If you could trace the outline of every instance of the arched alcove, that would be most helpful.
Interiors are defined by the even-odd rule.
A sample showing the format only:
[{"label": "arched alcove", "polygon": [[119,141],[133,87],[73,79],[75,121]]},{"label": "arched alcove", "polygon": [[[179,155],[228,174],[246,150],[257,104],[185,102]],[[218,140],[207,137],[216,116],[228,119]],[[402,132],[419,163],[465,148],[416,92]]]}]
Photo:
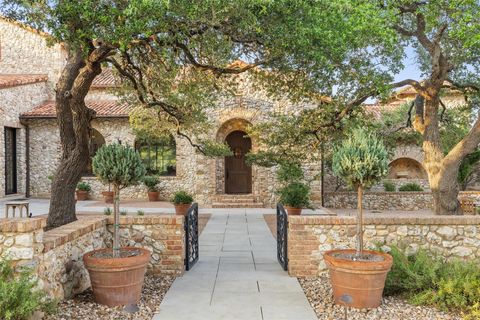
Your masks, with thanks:
[{"label": "arched alcove", "polygon": [[392,161],[389,165],[389,172],[387,178],[390,179],[427,179],[427,174],[421,163],[414,159],[408,158],[399,158]]}]

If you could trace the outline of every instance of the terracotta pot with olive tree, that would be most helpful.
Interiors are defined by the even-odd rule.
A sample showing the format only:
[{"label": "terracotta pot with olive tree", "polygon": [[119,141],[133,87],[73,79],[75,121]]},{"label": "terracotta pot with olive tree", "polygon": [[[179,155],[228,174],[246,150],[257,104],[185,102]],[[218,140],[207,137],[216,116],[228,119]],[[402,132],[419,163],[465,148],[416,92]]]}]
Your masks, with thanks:
[{"label": "terracotta pot with olive tree", "polygon": [[159,199],[159,193],[158,186],[159,180],[157,176],[145,176],[143,180],[143,184],[147,187],[147,192],[148,198],[150,202],[158,201]]},{"label": "terracotta pot with olive tree", "polygon": [[86,182],[82,182],[84,181],[77,183],[76,197],[78,201],[84,201],[88,199],[88,195],[91,190],[91,185]]},{"label": "terracotta pot with olive tree", "polygon": [[329,269],[330,279],[332,285],[335,303],[357,308],[375,308],[380,306],[386,277],[392,266],[392,259],[390,255],[376,251],[364,250],[363,241],[363,232],[364,234],[362,204],[363,190],[369,187],[386,175],[388,170],[388,154],[382,140],[372,133],[356,128],[349,137],[340,144],[334,151],[332,162],[333,171],[336,176],[340,177],[351,187],[357,190],[358,194],[357,204],[356,249],[332,250],[324,253],[324,259]]},{"label": "terracotta pot with olive tree", "polygon": [[114,144],[102,146],[97,152],[92,162],[93,170],[96,176],[103,182],[112,184],[114,195],[114,208],[113,249],[99,249],[86,253],[83,257],[84,264],[89,273],[95,301],[108,306],[116,306],[123,305],[135,310],[140,297],[147,265],[150,260],[150,251],[142,248],[132,247],[120,247],[119,228],[119,214],[120,190],[126,187],[137,184],[142,180],[145,174],[145,169],[138,153],[128,145]]},{"label": "terracotta pot with olive tree", "polygon": [[172,202],[174,204],[176,215],[185,215],[193,202],[193,198],[190,194],[185,191],[181,190],[182,191],[178,191],[173,195]]},{"label": "terracotta pot with olive tree", "polygon": [[280,166],[277,172],[277,179],[282,186],[278,191],[280,197],[280,201],[285,207],[289,215],[300,215],[303,208],[309,207],[310,203],[309,199],[310,193],[310,187],[303,182],[304,178],[304,173],[299,163],[293,162],[283,162]]}]

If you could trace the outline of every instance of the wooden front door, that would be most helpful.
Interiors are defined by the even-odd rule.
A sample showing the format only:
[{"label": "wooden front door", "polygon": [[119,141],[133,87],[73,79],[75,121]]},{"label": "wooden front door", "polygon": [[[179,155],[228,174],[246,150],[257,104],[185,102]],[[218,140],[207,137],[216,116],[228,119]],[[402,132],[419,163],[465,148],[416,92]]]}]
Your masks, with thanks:
[{"label": "wooden front door", "polygon": [[234,154],[225,158],[225,192],[228,194],[247,194],[252,192],[252,168],[246,164],[245,156],[251,149],[251,139],[247,137],[245,132],[241,131],[235,131],[226,136],[226,142]]},{"label": "wooden front door", "polygon": [[4,133],[5,145],[5,194],[13,194],[17,193],[17,157],[16,134],[16,128],[11,128],[5,127]]}]

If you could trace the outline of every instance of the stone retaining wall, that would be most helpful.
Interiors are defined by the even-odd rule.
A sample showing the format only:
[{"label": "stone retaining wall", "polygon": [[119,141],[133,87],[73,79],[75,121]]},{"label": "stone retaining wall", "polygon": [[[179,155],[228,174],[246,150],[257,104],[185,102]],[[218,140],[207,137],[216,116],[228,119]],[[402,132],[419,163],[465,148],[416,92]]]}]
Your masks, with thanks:
[{"label": "stone retaining wall", "polygon": [[[77,221],[45,232],[43,230],[46,224],[45,218],[5,219],[0,219],[0,258],[9,258],[17,271],[24,267],[32,268],[38,276],[40,286],[50,295],[59,299],[68,298],[87,289],[90,285],[89,275],[83,264],[83,254],[92,250],[112,246],[113,217],[87,215],[89,216],[79,216]],[[184,270],[184,231],[183,222],[184,216],[156,215],[154,216],[125,216],[120,218],[122,245],[144,247],[152,252],[152,256],[147,272],[151,273],[172,274],[181,274]]]},{"label": "stone retaining wall", "polygon": [[[407,251],[413,253],[422,248],[438,253],[448,259],[454,258],[473,259],[480,259],[480,216],[408,216],[394,217],[386,215],[370,216],[365,218],[365,228],[364,239],[366,248],[375,248],[377,243],[383,245],[385,250],[389,250],[388,246],[394,244],[407,246]],[[356,221],[355,217],[289,216],[288,247],[289,271],[290,275],[300,277],[311,277],[326,271],[326,266],[322,254],[330,249],[355,248],[355,231]]]},{"label": "stone retaining wall", "polygon": [[[365,192],[363,199],[363,208],[369,210],[405,210],[409,211],[431,209],[432,201],[432,196],[430,192]],[[325,192],[325,207],[330,208],[338,208],[353,209],[357,208],[357,193],[349,191],[342,191],[338,192]]]}]

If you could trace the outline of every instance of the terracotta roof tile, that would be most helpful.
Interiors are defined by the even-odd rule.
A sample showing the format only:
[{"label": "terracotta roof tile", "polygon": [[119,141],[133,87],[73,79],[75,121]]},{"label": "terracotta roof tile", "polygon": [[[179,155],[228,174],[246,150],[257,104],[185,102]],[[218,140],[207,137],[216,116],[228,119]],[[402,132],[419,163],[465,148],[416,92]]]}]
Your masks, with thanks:
[{"label": "terracotta roof tile", "polygon": [[45,82],[48,80],[48,76],[44,74],[0,74],[0,89],[30,84],[40,82]]},{"label": "terracotta roof tile", "polygon": [[[121,118],[128,117],[129,107],[125,104],[121,104],[116,101],[111,101],[106,100],[102,101],[86,101],[87,107],[96,111],[96,118]],[[55,102],[51,101],[48,101],[21,115],[22,118],[56,118]]]},{"label": "terracotta roof tile", "polygon": [[117,78],[113,73],[113,72],[109,67],[108,69],[104,69],[100,75],[99,75],[94,79],[91,87],[94,88],[104,88],[115,87],[119,86],[119,83]]}]

